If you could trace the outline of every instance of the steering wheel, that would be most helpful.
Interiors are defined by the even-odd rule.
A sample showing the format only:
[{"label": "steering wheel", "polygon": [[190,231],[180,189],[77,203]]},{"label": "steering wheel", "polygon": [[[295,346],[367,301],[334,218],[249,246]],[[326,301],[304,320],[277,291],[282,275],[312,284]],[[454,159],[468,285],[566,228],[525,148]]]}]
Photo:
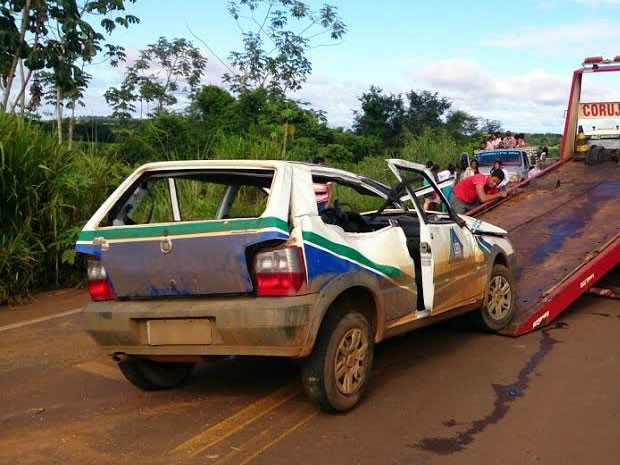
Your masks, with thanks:
[{"label": "steering wheel", "polygon": [[404,180],[395,186],[387,193],[387,197],[385,201],[377,211],[373,213],[368,216],[372,221],[383,212],[387,208],[396,203],[398,204],[400,202],[399,195],[403,190],[405,185],[410,181]]},{"label": "steering wheel", "polygon": [[382,213],[387,208],[393,204],[393,199],[389,198],[385,200],[385,201],[380,207],[378,210],[373,213],[370,214],[369,217],[372,221],[373,220]]}]

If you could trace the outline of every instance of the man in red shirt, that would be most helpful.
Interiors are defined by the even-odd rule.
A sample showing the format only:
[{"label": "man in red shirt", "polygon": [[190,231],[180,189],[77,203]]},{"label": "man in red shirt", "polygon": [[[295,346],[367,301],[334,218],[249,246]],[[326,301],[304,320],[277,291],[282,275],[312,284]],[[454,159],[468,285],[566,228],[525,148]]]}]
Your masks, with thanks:
[{"label": "man in red shirt", "polygon": [[506,197],[506,191],[498,192],[497,186],[503,181],[504,173],[500,170],[495,170],[492,175],[477,174],[466,178],[461,181],[454,186],[454,194],[451,205],[455,212],[459,214],[464,214],[469,210],[481,204],[497,198],[501,198]]}]

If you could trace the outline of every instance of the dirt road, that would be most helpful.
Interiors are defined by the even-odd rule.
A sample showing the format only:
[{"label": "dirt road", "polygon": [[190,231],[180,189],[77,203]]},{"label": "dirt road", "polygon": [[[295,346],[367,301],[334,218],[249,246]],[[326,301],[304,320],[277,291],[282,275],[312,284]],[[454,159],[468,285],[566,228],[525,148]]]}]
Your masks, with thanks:
[{"label": "dirt road", "polygon": [[0,463],[5,464],[223,464],[522,464],[611,464],[620,462],[616,447],[620,431],[620,403],[616,400],[620,377],[620,302],[594,297],[582,297],[555,326],[517,339],[476,333],[454,322],[419,331],[379,346],[370,390],[360,407],[346,415],[328,415],[318,411],[302,394],[295,364],[277,360],[239,358],[200,366],[187,386],[171,391],[144,393],[131,386],[80,329],[78,309],[87,299],[83,292],[69,291],[44,298],[21,309],[0,311]]}]

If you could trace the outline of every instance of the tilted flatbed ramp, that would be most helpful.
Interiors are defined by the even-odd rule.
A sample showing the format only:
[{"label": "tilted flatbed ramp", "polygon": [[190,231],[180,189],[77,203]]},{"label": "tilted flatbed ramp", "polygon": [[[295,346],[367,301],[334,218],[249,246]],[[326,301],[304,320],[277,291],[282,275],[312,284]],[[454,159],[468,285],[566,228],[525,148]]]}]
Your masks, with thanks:
[{"label": "tilted flatbed ramp", "polygon": [[521,335],[547,324],[592,286],[620,261],[620,165],[612,161],[592,166],[579,162],[568,160],[557,163],[540,176],[518,186],[507,199],[490,206],[483,206],[473,210],[469,214],[507,230],[517,254],[517,268],[515,272],[518,309],[514,321],[503,333],[511,335]]}]

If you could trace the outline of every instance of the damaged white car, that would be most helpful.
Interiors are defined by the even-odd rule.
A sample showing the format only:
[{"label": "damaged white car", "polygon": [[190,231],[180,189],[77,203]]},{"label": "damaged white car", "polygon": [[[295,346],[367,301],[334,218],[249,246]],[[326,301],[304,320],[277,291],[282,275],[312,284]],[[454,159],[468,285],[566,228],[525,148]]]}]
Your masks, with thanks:
[{"label": "damaged white car", "polygon": [[[281,161],[230,160],[150,163],[139,168],[118,187],[82,229],[75,250],[88,256],[88,285],[93,301],[82,312],[84,327],[114,360],[129,381],[142,389],[170,388],[187,380],[196,362],[215,356],[246,355],[300,358],[303,384],[308,395],[329,411],[345,411],[357,404],[369,380],[375,344],[389,337],[468,311],[476,311],[482,326],[494,332],[508,325],[515,311],[515,293],[511,271],[515,255],[503,229],[453,213],[431,174],[423,166],[400,160],[387,161],[398,180],[393,189],[369,178],[323,166]],[[328,184],[334,201],[319,214],[313,184]],[[440,211],[423,211],[424,194],[432,193],[440,199]]]}]

